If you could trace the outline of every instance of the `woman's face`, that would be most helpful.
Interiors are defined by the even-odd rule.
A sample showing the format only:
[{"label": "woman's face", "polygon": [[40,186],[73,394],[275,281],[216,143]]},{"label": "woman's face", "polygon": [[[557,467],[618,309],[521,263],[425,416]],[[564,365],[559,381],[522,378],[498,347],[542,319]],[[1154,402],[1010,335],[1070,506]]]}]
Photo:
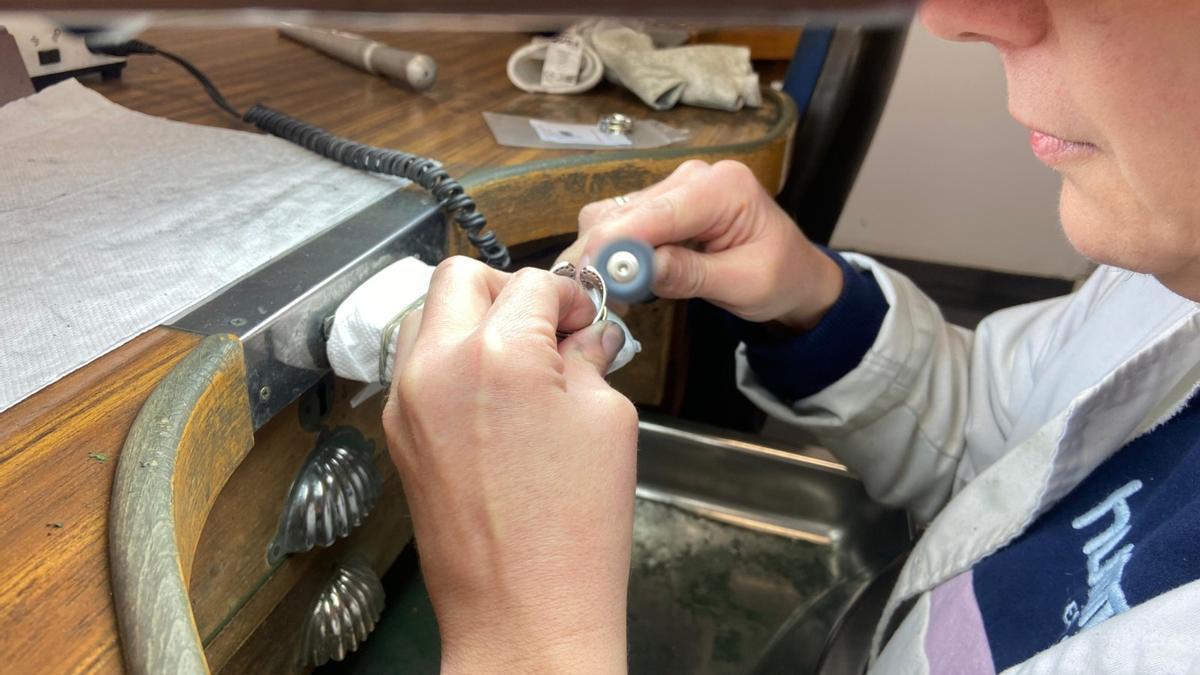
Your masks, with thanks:
[{"label": "woman's face", "polygon": [[1061,219],[1067,236],[1077,249],[1095,261],[1153,274],[1178,293],[1200,300],[1200,0],[925,0],[920,16],[933,33],[948,39],[988,41],[1000,51],[1007,76],[1010,113],[1031,131],[1031,146],[1036,156],[1062,174]]}]

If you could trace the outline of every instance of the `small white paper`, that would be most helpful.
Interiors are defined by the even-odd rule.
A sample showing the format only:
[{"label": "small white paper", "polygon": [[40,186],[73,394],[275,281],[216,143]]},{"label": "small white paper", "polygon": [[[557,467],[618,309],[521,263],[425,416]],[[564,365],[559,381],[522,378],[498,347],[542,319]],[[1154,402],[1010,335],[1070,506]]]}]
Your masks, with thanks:
[{"label": "small white paper", "polygon": [[622,146],[630,146],[633,142],[624,134],[609,134],[601,132],[597,126],[585,124],[558,123],[530,118],[529,122],[541,140],[546,142],[571,145]]},{"label": "small white paper", "polygon": [[553,88],[570,87],[577,83],[582,63],[583,49],[579,41],[572,37],[558,37],[548,44],[541,76],[542,87]]}]

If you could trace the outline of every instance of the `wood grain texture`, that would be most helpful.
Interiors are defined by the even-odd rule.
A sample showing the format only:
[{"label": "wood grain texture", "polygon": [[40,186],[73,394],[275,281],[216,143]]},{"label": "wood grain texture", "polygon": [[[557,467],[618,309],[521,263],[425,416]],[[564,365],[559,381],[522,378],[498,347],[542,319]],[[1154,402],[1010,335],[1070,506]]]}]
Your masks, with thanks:
[{"label": "wood grain texture", "polygon": [[111,673],[123,670],[115,614],[112,601],[107,546],[108,513],[115,469],[129,428],[152,389],[199,340],[197,335],[155,328],[0,414],[0,507],[4,515],[0,531],[0,643],[0,662],[4,671],[18,673]]},{"label": "wood grain texture", "polygon": [[164,378],[144,405],[128,435],[117,471],[110,522],[110,548],[114,594],[127,670],[141,675],[208,672],[188,597],[188,579],[200,528],[221,487],[254,443],[240,342],[233,336],[216,335],[206,338]]},{"label": "wood grain texture", "polygon": [[[211,669],[219,671],[312,563],[309,553],[291,556],[277,566],[268,565],[266,551],[275,534],[279,518],[293,479],[320,438],[317,430],[304,430],[300,420],[300,401],[281,411],[256,433],[255,447],[228,480],[206,521],[199,543],[190,584],[192,606]],[[320,424],[324,430],[353,425],[374,445],[377,464],[384,479],[385,492],[365,522],[351,536],[357,540],[359,531],[375,521],[384,520],[390,524],[391,536],[405,543],[411,530],[395,472],[387,456],[382,423],[382,396],[377,396],[352,409],[349,398],[363,385],[338,379],[333,388],[329,411]]]},{"label": "wood grain texture", "polygon": [[[758,141],[775,127],[783,113],[776,98],[769,98],[765,107],[733,113],[689,107],[654,112],[623,89],[606,83],[582,96],[557,96],[526,93],[515,88],[504,75],[507,56],[530,40],[528,35],[504,33],[366,33],[372,37],[400,48],[427,53],[439,62],[438,82],[428,91],[418,93],[348,66],[284,38],[267,29],[156,29],[146,32],[144,40],[189,59],[206,72],[234,105],[242,110],[259,102],[360,142],[417,153],[439,159],[453,175],[461,177],[480,170],[567,157],[623,157],[631,151],[529,149],[498,146],[480,114],[485,111],[577,122],[594,122],[604,113],[621,112],[639,119],[653,119],[692,131],[691,139],[670,149],[709,148]],[[155,56],[132,57],[120,80],[88,83],[113,101],[139,111],[180,121],[245,130],[254,130],[217,109],[193,78],[176,65]]]},{"label": "wood grain texture", "polygon": [[794,28],[745,28],[730,27],[703,31],[694,36],[692,42],[698,44],[719,44],[745,46],[750,49],[752,59],[756,61],[765,60],[790,61],[800,40],[801,30]]}]

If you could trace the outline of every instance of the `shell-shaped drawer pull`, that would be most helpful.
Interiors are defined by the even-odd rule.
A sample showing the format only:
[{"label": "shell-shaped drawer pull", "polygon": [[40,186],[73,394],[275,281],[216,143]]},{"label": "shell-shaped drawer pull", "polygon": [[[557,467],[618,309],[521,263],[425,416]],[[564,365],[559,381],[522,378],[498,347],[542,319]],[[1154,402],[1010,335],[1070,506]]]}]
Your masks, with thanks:
[{"label": "shell-shaped drawer pull", "polygon": [[306,618],[299,662],[307,666],[319,666],[331,660],[340,661],[359,646],[375,628],[384,607],[385,594],[380,579],[364,558],[355,557],[340,563],[327,587],[319,593]]},{"label": "shell-shaped drawer pull", "polygon": [[352,427],[343,427],[322,436],[293,481],[281,516],[276,536],[268,550],[268,563],[275,564],[290,554],[309,550],[316,546],[325,547],[346,536],[364,520],[374,506],[382,490],[382,478],[374,460],[373,443]]}]

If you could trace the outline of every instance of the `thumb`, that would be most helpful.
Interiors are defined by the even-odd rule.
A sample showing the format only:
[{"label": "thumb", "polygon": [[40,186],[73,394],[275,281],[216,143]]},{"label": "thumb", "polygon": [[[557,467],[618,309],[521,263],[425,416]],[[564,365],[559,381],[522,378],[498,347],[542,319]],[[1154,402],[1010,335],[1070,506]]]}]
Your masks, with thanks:
[{"label": "thumb", "polygon": [[655,252],[655,274],[654,291],[657,296],[670,299],[706,298],[711,295],[712,288],[713,273],[710,255],[678,245],[659,246]]},{"label": "thumb", "polygon": [[625,334],[619,325],[611,321],[603,321],[572,334],[558,346],[564,359],[567,378],[600,376],[602,379],[625,342]]}]

